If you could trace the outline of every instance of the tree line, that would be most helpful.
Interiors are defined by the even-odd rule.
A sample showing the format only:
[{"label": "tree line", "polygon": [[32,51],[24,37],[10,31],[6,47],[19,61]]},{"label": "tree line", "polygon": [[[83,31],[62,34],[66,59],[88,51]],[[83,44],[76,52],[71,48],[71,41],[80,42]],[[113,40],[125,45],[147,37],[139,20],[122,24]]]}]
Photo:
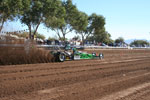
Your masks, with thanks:
[{"label": "tree line", "polygon": [[34,39],[35,34],[36,34],[40,24],[42,24],[46,27],[56,32],[57,36],[62,40],[65,41],[67,33],[68,34],[69,34],[74,31],[76,34],[80,35],[82,39],[82,41],[83,45],[86,39],[87,39],[98,42],[103,42],[107,43],[113,41],[110,39],[111,35],[105,30],[105,18],[101,15],[94,13],[90,15],[88,15],[84,12],[78,10],[77,6],[73,4],[72,0],[24,0],[1,0],[0,3],[0,33],[5,23],[5,22],[9,20],[12,21],[16,20],[20,20],[21,23],[27,25],[27,26],[29,30],[29,37],[30,39]]},{"label": "tree line", "polygon": [[[130,44],[127,44],[132,47],[149,47],[150,45],[150,43],[146,40],[134,40],[133,42],[132,40]],[[126,44],[124,38],[120,37],[118,38],[113,42],[116,44]]]}]

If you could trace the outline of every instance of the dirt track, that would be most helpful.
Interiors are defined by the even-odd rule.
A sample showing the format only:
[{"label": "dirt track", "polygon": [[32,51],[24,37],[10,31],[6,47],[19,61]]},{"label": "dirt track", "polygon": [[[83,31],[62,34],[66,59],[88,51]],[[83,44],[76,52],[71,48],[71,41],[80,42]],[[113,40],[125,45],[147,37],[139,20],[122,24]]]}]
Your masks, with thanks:
[{"label": "dirt track", "polygon": [[[106,58],[102,60],[91,60],[73,61],[69,61],[62,63],[36,64],[32,65],[5,66],[0,66],[0,100],[150,100],[150,51],[138,50],[111,51],[107,51],[103,50],[104,51],[95,51],[98,52],[104,52]],[[92,51],[87,51],[90,52]]]}]

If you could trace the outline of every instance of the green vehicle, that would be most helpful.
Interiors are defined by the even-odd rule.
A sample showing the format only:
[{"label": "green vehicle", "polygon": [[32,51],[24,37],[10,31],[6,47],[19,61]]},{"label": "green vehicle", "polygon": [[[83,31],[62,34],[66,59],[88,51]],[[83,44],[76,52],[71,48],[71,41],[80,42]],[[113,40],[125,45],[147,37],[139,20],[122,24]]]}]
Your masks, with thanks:
[{"label": "green vehicle", "polygon": [[103,59],[104,57],[103,53],[95,54],[97,53],[90,53],[92,54],[84,52],[80,51],[79,51],[75,48],[71,49],[73,50],[64,50],[64,51],[59,49],[58,51],[58,49],[50,52],[52,53],[54,57],[54,61],[57,62],[62,62],[72,60],[76,60],[91,59]]}]

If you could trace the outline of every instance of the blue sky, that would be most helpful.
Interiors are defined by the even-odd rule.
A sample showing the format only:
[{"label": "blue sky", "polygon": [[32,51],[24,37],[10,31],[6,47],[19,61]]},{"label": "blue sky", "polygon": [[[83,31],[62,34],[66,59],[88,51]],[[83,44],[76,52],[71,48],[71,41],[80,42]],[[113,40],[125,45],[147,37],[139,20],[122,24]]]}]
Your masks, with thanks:
[{"label": "blue sky", "polygon": [[150,39],[150,11],[150,0],[74,0],[74,2],[80,10],[85,12],[89,15],[94,12],[98,14],[103,15],[106,19],[106,30],[111,34],[113,39],[115,39],[119,37],[123,37],[126,39]]},{"label": "blue sky", "polygon": [[[150,0],[73,0],[73,3],[76,4],[77,8],[81,11],[83,11],[89,15],[93,13],[99,14],[104,16],[106,20],[106,24],[105,26],[107,31],[111,34],[113,40],[119,37],[122,37],[127,40],[128,39],[145,39],[150,40]],[[38,30],[38,32],[42,33],[48,37],[50,36],[55,37],[55,32],[50,31],[43,27],[43,25],[40,25],[40,27]],[[13,23],[7,22],[8,23],[4,26],[7,26],[11,27],[11,30],[15,30],[16,28],[23,29],[28,28],[19,24],[21,23],[17,22]],[[73,37],[74,33],[70,34],[68,34],[67,37],[69,38]],[[7,28],[9,27],[5,27]]]}]

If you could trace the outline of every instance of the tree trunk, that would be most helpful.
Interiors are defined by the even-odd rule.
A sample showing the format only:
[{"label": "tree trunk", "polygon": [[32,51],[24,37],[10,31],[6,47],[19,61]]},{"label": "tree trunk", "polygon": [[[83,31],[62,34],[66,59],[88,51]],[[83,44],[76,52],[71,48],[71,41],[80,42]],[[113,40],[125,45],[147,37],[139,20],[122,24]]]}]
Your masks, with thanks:
[{"label": "tree trunk", "polygon": [[37,25],[35,30],[33,34],[32,40],[34,40],[34,37],[40,24],[42,20],[42,18]]},{"label": "tree trunk", "polygon": [[4,18],[2,21],[2,25],[0,27],[0,32],[1,32],[5,21]]},{"label": "tree trunk", "polygon": [[29,39],[32,39],[31,32],[31,25],[28,25],[29,31]]},{"label": "tree trunk", "polygon": [[59,38],[60,41],[61,37],[59,33],[58,29],[55,29],[58,31],[55,31],[57,34]]},{"label": "tree trunk", "polygon": [[84,41],[85,43],[83,33],[82,35],[82,44],[84,47]]},{"label": "tree trunk", "polygon": [[65,36],[67,34],[63,33],[63,39],[64,43],[66,39]]},{"label": "tree trunk", "polygon": [[60,29],[63,36],[62,40],[63,38],[63,42],[65,42],[65,33],[63,29],[65,28],[61,27]]}]

